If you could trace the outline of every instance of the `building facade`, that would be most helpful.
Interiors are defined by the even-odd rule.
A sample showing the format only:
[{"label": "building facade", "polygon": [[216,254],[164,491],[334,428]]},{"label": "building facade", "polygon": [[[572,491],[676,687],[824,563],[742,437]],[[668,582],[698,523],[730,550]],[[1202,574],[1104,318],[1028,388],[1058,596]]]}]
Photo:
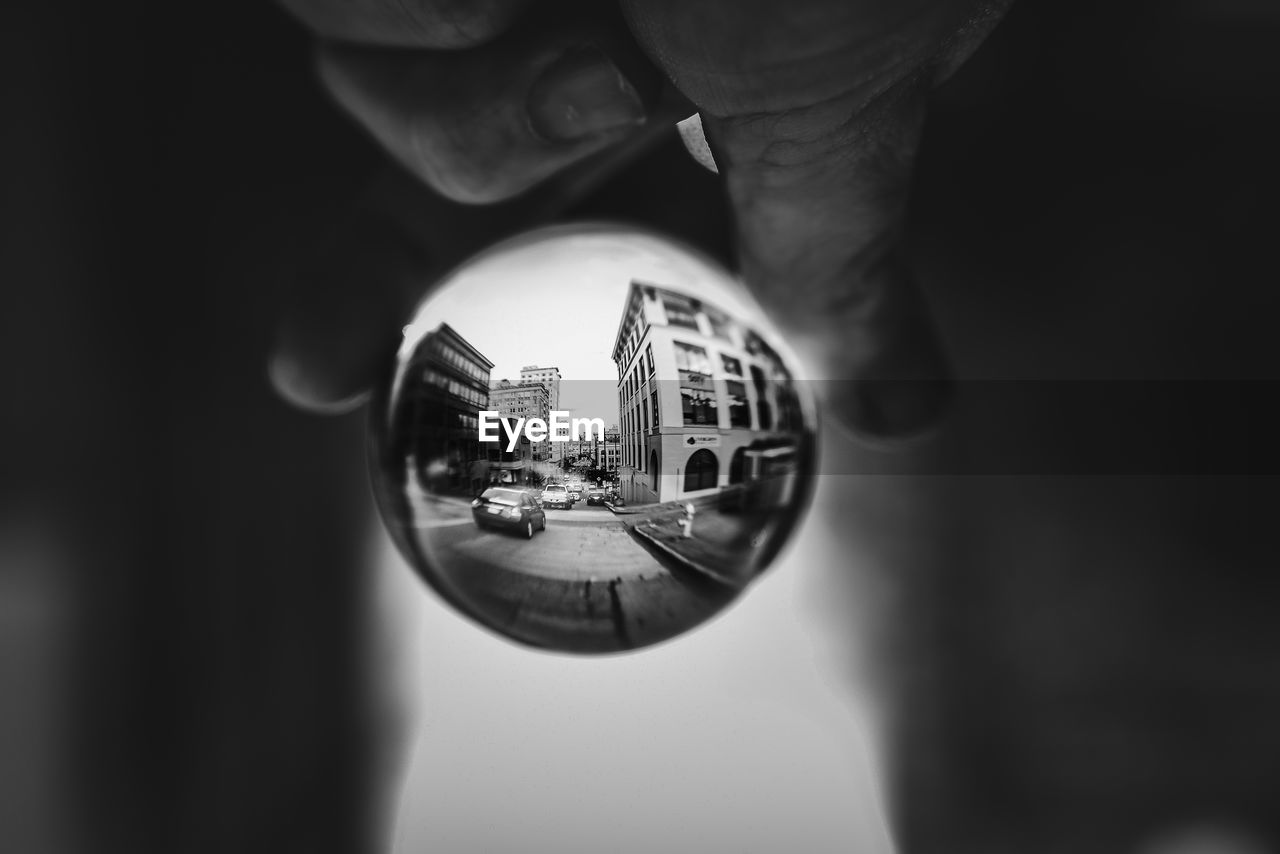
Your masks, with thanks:
[{"label": "building facade", "polygon": [[[513,383],[504,379],[491,384],[489,389],[488,410],[498,412],[499,417],[549,420],[551,408],[549,394],[545,386],[539,383]],[[506,436],[500,431],[500,441],[488,444],[490,460],[495,463],[518,464],[520,468],[528,468],[524,463],[550,460],[551,443],[547,441],[531,443],[522,434],[520,446],[516,451],[506,452]]]},{"label": "building facade", "polygon": [[400,428],[399,434],[410,438],[411,448],[404,449],[421,484],[434,492],[470,493],[487,454],[478,441],[478,413],[488,407],[491,362],[448,324],[441,323],[435,330],[425,336],[414,353],[407,373],[417,380],[406,384],[412,396],[400,411],[409,421],[408,429]]},{"label": "building facade", "polygon": [[[547,390],[550,410],[560,410],[560,394],[562,377],[558,367],[543,367],[536,365],[528,365],[521,368],[520,373],[520,384],[535,383],[540,384]],[[563,460],[564,448],[559,443],[553,445],[547,453],[547,459],[558,461]]]},{"label": "building facade", "polygon": [[561,375],[558,367],[540,367],[536,365],[522,367],[520,373],[520,384],[536,383],[540,384],[548,391],[549,409],[556,410],[560,408],[560,391]]},{"label": "building facade", "polygon": [[803,419],[793,381],[779,357],[757,333],[718,308],[683,293],[639,282],[631,283],[612,353],[618,369],[618,397],[620,409],[620,487],[624,500],[631,503],[663,502],[712,494],[725,486],[741,483],[760,469],[760,459],[769,458],[779,468],[795,450]]},{"label": "building facade", "polygon": [[621,458],[621,435],[617,425],[612,425],[606,428],[603,439],[596,436],[589,440],[557,443],[560,460],[571,460],[575,462],[575,467],[581,470],[594,469],[600,472],[617,473]]},{"label": "building facade", "polygon": [[617,425],[612,425],[606,429],[604,442],[598,443],[595,449],[595,463],[598,468],[607,472],[616,473],[619,469],[621,461],[621,435]]}]

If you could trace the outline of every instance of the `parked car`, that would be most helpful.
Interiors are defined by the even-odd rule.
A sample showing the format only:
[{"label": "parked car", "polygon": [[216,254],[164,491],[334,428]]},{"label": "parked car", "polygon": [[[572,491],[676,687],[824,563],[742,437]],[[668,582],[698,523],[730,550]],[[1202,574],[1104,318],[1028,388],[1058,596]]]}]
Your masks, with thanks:
[{"label": "parked car", "polygon": [[606,503],[607,494],[603,489],[597,488],[593,488],[587,491],[587,505],[602,505]]},{"label": "parked car", "polygon": [[494,487],[486,490],[472,502],[472,514],[477,527],[483,530],[493,528],[517,531],[532,540],[535,530],[546,530],[546,514],[530,495],[520,490]]},{"label": "parked car", "polygon": [[568,509],[572,509],[573,499],[565,486],[561,484],[548,484],[543,490],[540,496],[540,500],[543,507],[550,507]]}]

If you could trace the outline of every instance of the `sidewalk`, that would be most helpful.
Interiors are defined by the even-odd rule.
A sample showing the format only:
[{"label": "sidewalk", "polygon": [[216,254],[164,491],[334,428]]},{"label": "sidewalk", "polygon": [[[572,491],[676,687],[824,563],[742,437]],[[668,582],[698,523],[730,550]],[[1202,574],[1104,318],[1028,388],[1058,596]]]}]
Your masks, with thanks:
[{"label": "sidewalk", "polygon": [[696,571],[736,588],[745,587],[758,573],[757,549],[770,514],[725,514],[718,511],[716,501],[713,497],[694,500],[695,511],[691,537],[685,537],[680,522],[685,517],[683,501],[633,508],[618,508],[615,512],[645,541]]}]

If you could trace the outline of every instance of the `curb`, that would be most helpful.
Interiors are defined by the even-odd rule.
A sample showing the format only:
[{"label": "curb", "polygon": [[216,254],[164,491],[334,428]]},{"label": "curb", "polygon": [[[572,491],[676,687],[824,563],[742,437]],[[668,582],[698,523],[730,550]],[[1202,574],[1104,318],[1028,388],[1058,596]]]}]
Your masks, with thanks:
[{"label": "curb", "polygon": [[663,542],[655,538],[645,531],[638,525],[633,525],[629,528],[647,542],[658,548],[673,559],[701,574],[705,575],[720,583],[738,590],[739,585],[719,572],[708,567],[701,563],[678,552]]}]

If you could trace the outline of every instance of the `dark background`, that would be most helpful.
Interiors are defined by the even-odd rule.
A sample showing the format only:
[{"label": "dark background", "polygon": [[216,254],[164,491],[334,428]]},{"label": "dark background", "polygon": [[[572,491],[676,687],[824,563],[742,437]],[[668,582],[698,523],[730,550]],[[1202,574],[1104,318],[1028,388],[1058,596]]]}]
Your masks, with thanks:
[{"label": "dark background", "polygon": [[[26,590],[42,617],[11,626],[13,674],[4,705],[40,700],[43,711],[13,717],[32,734],[26,751],[0,771],[5,787],[26,797],[0,846],[17,852],[62,843],[109,851],[353,851],[369,845],[377,721],[366,700],[378,670],[367,662],[359,536],[369,515],[360,414],[325,420],[298,414],[275,399],[266,379],[267,352],[297,255],[304,255],[384,165],[379,153],[328,104],[312,77],[308,37],[270,3],[21,5],[6,11],[0,33],[4,183],[0,196],[0,381],[4,402],[0,488],[7,596]],[[1273,380],[1280,83],[1280,15],[1261,3],[1022,3],[937,99],[920,160],[912,231],[923,271],[968,264],[967,284],[1064,281],[1083,264],[1126,286],[1086,293],[1014,287],[997,295],[1004,315],[972,318],[1016,328],[1025,300],[1095,300],[1093,337],[1124,345],[1131,375]],[[714,181],[689,165],[673,141],[576,213],[636,215],[726,254],[728,243]],[[1111,346],[1085,369],[1105,377]],[[965,317],[966,289],[945,309]]]}]

